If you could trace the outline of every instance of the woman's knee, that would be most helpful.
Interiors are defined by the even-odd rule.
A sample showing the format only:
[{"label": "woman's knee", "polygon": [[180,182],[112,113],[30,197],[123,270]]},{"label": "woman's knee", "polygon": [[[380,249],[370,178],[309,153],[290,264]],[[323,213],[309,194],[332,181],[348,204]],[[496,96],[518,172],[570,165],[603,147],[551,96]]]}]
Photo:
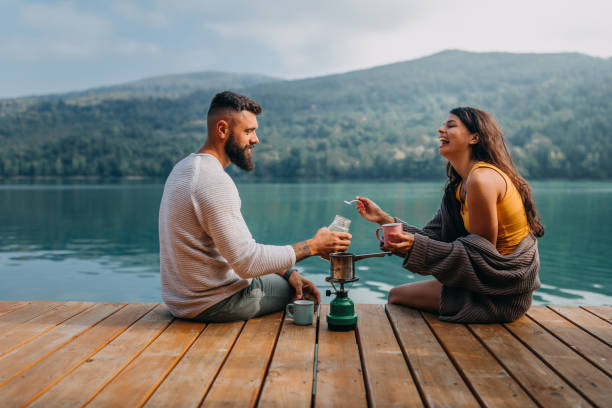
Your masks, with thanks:
[{"label": "woman's knee", "polygon": [[388,304],[401,304],[403,303],[402,298],[405,296],[401,293],[405,291],[405,285],[401,285],[399,286],[394,287],[389,291],[388,300]]},{"label": "woman's knee", "polygon": [[410,283],[394,287],[389,291],[388,302],[390,304],[398,304],[430,311],[439,311],[441,284],[435,280],[429,280],[427,281],[423,281]]}]

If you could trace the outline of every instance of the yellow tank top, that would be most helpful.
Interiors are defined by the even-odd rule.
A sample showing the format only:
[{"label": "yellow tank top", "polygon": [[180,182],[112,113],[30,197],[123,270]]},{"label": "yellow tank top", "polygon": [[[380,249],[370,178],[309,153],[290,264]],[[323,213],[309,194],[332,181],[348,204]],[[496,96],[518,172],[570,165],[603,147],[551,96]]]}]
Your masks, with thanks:
[{"label": "yellow tank top", "polygon": [[[530,230],[526,215],[520,194],[508,176],[502,171],[493,165],[480,161],[473,166],[468,175],[476,169],[483,167],[491,168],[499,173],[504,179],[506,183],[506,192],[501,201],[497,203],[498,232],[496,248],[500,254],[505,255],[511,254],[518,244],[529,234]],[[461,182],[456,191],[456,198],[461,204],[461,214],[466,230],[470,233],[469,216],[469,211],[467,203],[467,192],[465,202],[462,202],[460,196]]]}]

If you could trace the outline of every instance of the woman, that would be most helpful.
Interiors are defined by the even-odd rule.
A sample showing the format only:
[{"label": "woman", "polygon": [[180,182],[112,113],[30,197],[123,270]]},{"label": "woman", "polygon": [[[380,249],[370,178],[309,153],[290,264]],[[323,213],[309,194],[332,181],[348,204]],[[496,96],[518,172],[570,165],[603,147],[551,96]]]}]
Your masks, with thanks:
[{"label": "woman", "polygon": [[422,230],[389,215],[368,198],[358,197],[357,211],[367,220],[381,224],[399,222],[403,223],[403,233],[390,234],[391,241],[384,247],[405,258],[402,265],[413,272],[425,275],[433,275],[435,279],[396,286],[390,292],[388,302],[438,313],[441,320],[457,322],[507,322],[515,320],[526,312],[530,306],[533,291],[539,287],[539,257],[535,237],[543,236],[544,230],[536,210],[529,185],[516,171],[499,126],[489,113],[475,108],[464,107],[453,109],[445,123],[438,129],[440,141],[439,153],[447,159],[447,181],[440,209]]}]

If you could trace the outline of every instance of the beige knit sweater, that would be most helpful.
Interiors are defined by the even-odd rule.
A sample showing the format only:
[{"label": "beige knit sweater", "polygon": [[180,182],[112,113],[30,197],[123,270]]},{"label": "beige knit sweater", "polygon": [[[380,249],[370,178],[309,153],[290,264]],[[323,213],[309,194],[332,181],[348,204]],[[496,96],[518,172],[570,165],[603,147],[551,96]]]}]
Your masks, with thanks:
[{"label": "beige knit sweater", "polygon": [[255,242],[241,214],[241,201],[235,184],[215,157],[208,154],[191,154],[176,165],[166,181],[159,213],[160,268],[162,298],[174,316],[185,318],[193,318],[208,308],[248,286],[252,277],[283,271],[294,265],[296,260],[292,246],[261,245]]}]

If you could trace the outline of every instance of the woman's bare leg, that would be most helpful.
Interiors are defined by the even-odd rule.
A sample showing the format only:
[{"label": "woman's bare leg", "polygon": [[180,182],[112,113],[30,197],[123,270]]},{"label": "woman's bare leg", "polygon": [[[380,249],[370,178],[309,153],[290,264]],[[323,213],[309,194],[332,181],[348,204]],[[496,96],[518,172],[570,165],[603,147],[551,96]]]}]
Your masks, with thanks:
[{"label": "woman's bare leg", "polygon": [[405,284],[392,288],[389,293],[388,304],[398,304],[439,314],[441,291],[442,285],[435,279]]}]

